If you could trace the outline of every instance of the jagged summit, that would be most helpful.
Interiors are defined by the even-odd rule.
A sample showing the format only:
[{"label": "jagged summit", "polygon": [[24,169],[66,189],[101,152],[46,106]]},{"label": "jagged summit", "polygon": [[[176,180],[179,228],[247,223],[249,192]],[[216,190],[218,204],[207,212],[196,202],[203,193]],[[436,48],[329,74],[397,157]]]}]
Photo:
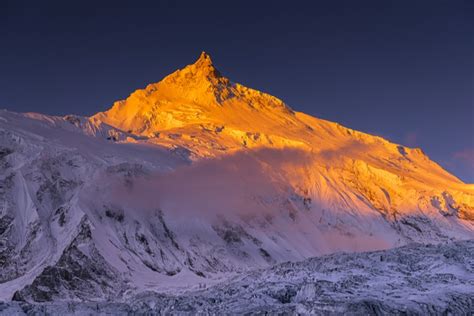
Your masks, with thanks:
[{"label": "jagged summit", "polygon": [[207,53],[208,52],[202,51],[197,62],[205,62],[211,64],[212,64],[212,60],[211,56]]},{"label": "jagged summit", "polygon": [[214,65],[213,64],[212,59],[210,55],[204,51],[200,54],[200,55],[198,59],[194,64],[195,67],[198,68],[211,68],[215,69]]},{"label": "jagged summit", "polygon": [[167,76],[172,78],[180,75],[185,74],[187,79],[194,77],[197,79],[203,79],[208,81],[212,84],[220,84],[219,79],[221,78],[227,81],[216,68],[214,65],[210,55],[204,51],[200,55],[196,62],[187,66],[183,69],[177,71],[169,76]]},{"label": "jagged summit", "polygon": [[[203,51],[196,62],[172,73],[159,82],[148,85],[145,89],[138,90],[133,93],[125,100],[116,102],[110,110],[96,114],[92,117],[120,129],[143,135],[150,135],[160,131],[191,125],[208,123],[226,125],[236,125],[243,129],[251,129],[254,122],[259,121],[261,126],[274,125],[275,116],[279,117],[276,122],[286,121],[292,112],[282,101],[268,94],[232,82],[221,74],[215,67],[209,54]],[[248,120],[252,116],[254,120]]]},{"label": "jagged summit", "polygon": [[[160,82],[161,86],[167,85],[169,90],[176,90],[182,92],[180,93],[192,91],[195,98],[200,99],[200,97],[207,95],[213,95],[217,98],[219,98],[219,94],[225,93],[224,88],[231,89],[232,87],[230,80],[222,76],[220,72],[215,67],[209,54],[203,51],[196,62],[187,66],[182,69],[178,70],[166,77]],[[203,100],[203,102],[208,102],[213,100]],[[158,85],[152,83],[152,87]]]}]

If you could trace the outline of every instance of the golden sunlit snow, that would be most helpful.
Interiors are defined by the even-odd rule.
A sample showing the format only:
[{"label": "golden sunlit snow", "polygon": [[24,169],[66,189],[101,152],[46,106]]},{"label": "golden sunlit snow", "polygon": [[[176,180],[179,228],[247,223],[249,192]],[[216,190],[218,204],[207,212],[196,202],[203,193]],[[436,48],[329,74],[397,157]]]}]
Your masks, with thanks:
[{"label": "golden sunlit snow", "polygon": [[374,211],[363,202],[361,196],[343,193],[347,187],[349,192],[360,192],[376,209],[390,217],[396,216],[398,212],[426,212],[435,209],[454,214],[461,218],[473,218],[474,196],[474,186],[465,184],[432,161],[419,149],[414,149],[391,143],[383,138],[355,131],[335,123],[315,118],[293,110],[282,101],[270,95],[245,87],[222,76],[214,66],[209,55],[203,52],[195,63],[173,73],[157,83],[148,85],[145,89],[135,91],[126,100],[116,102],[110,110],[97,114],[91,118],[91,122],[104,122],[125,132],[143,136],[142,142],[157,144],[172,148],[179,146],[189,150],[194,160],[265,148],[277,149],[291,148],[298,152],[298,159],[288,161],[285,172],[294,187],[305,188],[306,194],[328,202],[342,199],[350,205],[358,205],[360,209]]}]

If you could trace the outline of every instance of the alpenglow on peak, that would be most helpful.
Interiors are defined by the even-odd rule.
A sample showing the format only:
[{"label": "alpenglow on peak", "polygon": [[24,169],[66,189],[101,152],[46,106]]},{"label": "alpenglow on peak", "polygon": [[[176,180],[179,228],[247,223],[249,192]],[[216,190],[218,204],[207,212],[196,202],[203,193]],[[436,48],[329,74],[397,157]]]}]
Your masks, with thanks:
[{"label": "alpenglow on peak", "polygon": [[262,127],[278,124],[284,125],[289,121],[293,120],[292,111],[279,99],[270,95],[233,82],[221,75],[219,71],[214,67],[211,57],[206,52],[202,52],[196,62],[172,73],[159,82],[148,85],[145,89],[136,90],[125,100],[115,102],[112,108],[107,111],[98,113],[93,117],[103,122],[120,129],[144,135],[149,135],[167,129],[181,127],[188,125],[208,123],[226,125],[233,124],[244,130],[251,128],[255,130],[255,121],[265,124],[257,124]]},{"label": "alpenglow on peak", "polygon": [[[213,79],[218,79],[223,78],[221,74],[216,68],[213,63],[211,56],[207,53],[204,50],[194,64],[189,65],[182,70],[184,71],[191,72],[194,76],[199,76],[208,80],[213,81]],[[219,82],[213,82],[215,84]]]},{"label": "alpenglow on peak", "polygon": [[196,66],[213,66],[213,64],[212,59],[210,55],[204,51],[202,51],[198,59],[195,63]]}]

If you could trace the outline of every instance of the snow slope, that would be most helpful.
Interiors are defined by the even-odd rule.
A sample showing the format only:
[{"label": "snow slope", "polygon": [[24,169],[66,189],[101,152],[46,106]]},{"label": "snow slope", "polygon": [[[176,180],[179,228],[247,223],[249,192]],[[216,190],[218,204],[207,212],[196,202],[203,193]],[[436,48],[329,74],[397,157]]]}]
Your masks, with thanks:
[{"label": "snow slope", "polygon": [[0,267],[0,299],[35,301],[89,301],[118,300],[146,290],[175,291],[199,284],[212,284],[245,270],[342,251],[360,251],[386,249],[414,242],[435,243],[474,238],[474,186],[462,182],[432,161],[419,149],[409,148],[294,111],[277,98],[232,82],[217,71],[208,55],[203,53],[197,62],[184,68],[114,104],[111,109],[88,118],[76,116],[56,117],[33,113],[0,112]]}]

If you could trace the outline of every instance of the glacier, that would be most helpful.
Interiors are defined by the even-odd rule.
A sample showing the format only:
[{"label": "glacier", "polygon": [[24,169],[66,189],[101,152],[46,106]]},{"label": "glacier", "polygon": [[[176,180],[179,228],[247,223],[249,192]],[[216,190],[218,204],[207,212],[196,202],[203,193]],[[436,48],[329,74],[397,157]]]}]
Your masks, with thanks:
[{"label": "glacier", "polygon": [[310,259],[295,263],[289,262],[240,274],[221,283],[207,288],[198,285],[186,291],[159,294],[151,292],[141,293],[122,302],[72,302],[65,304],[52,303],[34,304],[24,302],[0,303],[0,313],[12,315],[24,315],[33,313],[62,315],[107,314],[121,315],[144,314],[194,315],[199,314],[273,314],[296,315],[306,314],[317,315],[448,315],[467,315],[474,310],[473,288],[474,284],[474,241],[462,241],[445,244],[433,245],[414,244],[389,250],[361,253],[338,253]]}]

